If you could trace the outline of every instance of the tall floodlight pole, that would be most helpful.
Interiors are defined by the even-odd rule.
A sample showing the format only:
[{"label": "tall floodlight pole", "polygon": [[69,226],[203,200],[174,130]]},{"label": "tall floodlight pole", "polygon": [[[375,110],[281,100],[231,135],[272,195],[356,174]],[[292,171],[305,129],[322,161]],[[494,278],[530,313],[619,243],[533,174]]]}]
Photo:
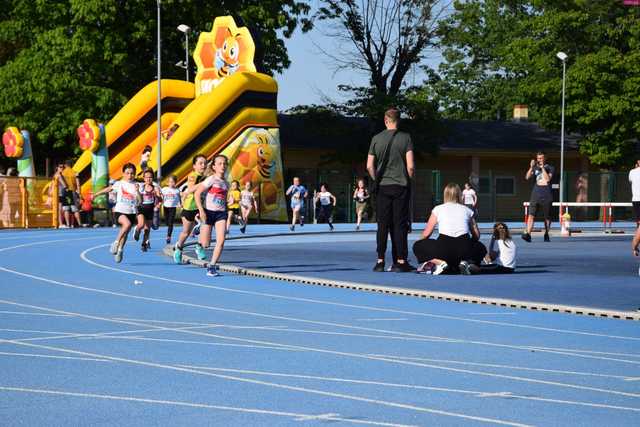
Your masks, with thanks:
[{"label": "tall floodlight pole", "polygon": [[159,184],[162,178],[161,167],[161,154],[162,150],[161,141],[161,89],[161,1],[157,0],[157,109],[156,107],[157,113],[157,180]]},{"label": "tall floodlight pole", "polygon": [[190,27],[184,24],[180,24],[177,28],[179,31],[184,33],[185,37],[185,61],[186,67],[185,65],[186,73],[186,81],[189,81],[189,33],[192,29]]},{"label": "tall floodlight pole", "polygon": [[564,153],[565,121],[565,92],[566,70],[566,61],[568,57],[565,52],[559,52],[555,55],[562,61],[563,68],[562,83],[562,98],[561,121],[561,148],[560,179],[559,201],[560,203],[560,215],[563,215],[564,191]]}]

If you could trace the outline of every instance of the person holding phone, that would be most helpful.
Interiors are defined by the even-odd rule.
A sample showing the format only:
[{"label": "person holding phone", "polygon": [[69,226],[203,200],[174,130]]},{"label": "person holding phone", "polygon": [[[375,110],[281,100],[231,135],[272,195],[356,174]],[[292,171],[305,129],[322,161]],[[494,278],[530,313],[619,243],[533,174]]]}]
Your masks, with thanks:
[{"label": "person holding phone", "polygon": [[525,178],[527,180],[534,178],[535,182],[532,190],[529,207],[529,212],[527,218],[526,230],[522,233],[522,239],[531,243],[531,232],[533,228],[536,214],[540,211],[543,213],[545,229],[544,238],[545,243],[549,241],[549,231],[551,223],[550,213],[553,199],[551,188],[551,182],[555,171],[554,167],[546,162],[546,156],[544,152],[540,151],[536,154],[535,160],[531,160],[529,168],[526,173]]}]

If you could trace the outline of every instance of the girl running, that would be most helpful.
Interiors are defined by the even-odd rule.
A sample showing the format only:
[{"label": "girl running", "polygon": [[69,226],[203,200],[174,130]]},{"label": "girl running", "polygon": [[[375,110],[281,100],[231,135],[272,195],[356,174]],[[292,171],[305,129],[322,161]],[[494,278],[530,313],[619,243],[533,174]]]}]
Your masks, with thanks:
[{"label": "girl running", "polygon": [[154,173],[152,169],[148,168],[143,171],[143,183],[140,184],[140,192],[142,199],[138,210],[137,223],[134,233],[134,239],[138,242],[141,231],[144,231],[143,240],[141,246],[142,251],[146,252],[150,247],[149,237],[155,210],[158,209],[162,202],[162,197],[160,188],[157,184],[153,182]]},{"label": "girl running", "polygon": [[[182,219],[183,227],[174,248],[174,262],[178,264],[182,264],[182,253],[184,243],[191,233],[195,223],[195,218],[198,211],[194,196],[194,192],[196,191],[198,184],[204,180],[204,173],[207,165],[206,156],[199,154],[193,158],[193,170],[189,175],[187,179],[187,187],[181,194],[182,204],[183,202]],[[197,243],[195,249],[198,259],[203,260],[206,256],[204,249]]]},{"label": "girl running", "polygon": [[138,206],[142,199],[139,190],[139,185],[135,182],[136,168],[132,163],[128,163],[123,166],[123,175],[122,179],[94,194],[94,198],[102,194],[114,191],[116,194],[115,216],[117,221],[120,225],[120,230],[116,239],[112,244],[109,251],[114,254],[116,263],[121,263],[123,256],[123,249],[127,239],[130,229],[137,221],[136,215]]},{"label": "girl running", "polygon": [[165,221],[167,228],[166,244],[170,244],[177,207],[181,206],[180,191],[176,188],[177,178],[175,175],[171,175],[167,181],[167,186],[162,188],[163,206]]},{"label": "girl running", "polygon": [[297,176],[293,178],[293,183],[286,192],[286,196],[291,196],[292,222],[290,226],[290,230],[293,231],[295,230],[295,225],[299,218],[301,228],[304,224],[303,214],[304,208],[304,200],[307,196],[307,191],[305,187],[300,184],[300,180]]},{"label": "girl running", "polygon": [[[231,184],[231,188],[228,192],[228,198],[227,200],[229,213],[227,217],[227,222],[226,229],[227,233],[229,233],[232,220],[236,220],[241,228],[245,225],[240,214],[240,202],[241,196],[240,185],[238,181],[234,180]],[[214,166],[214,175],[215,173],[215,164]]]},{"label": "girl running", "polygon": [[359,231],[361,222],[365,212],[366,212],[370,195],[368,191],[365,186],[365,181],[362,179],[358,179],[357,186],[354,191],[353,198],[356,204],[356,210],[357,218],[356,231]]},{"label": "girl running", "polygon": [[[217,155],[214,159],[214,164],[213,166],[214,174],[205,179],[197,188],[195,192],[195,201],[201,218],[204,219],[204,223],[201,227],[201,231],[199,240],[203,248],[209,247],[212,229],[215,229],[216,239],[212,257],[207,269],[207,276],[219,276],[217,263],[224,246],[228,213],[227,207],[228,185],[225,179],[225,175],[228,163],[228,159],[223,155]],[[205,202],[203,207],[202,194],[206,192]]]},{"label": "girl running", "polygon": [[516,262],[516,246],[511,237],[510,232],[506,224],[499,222],[493,226],[493,234],[489,246],[488,253],[484,259],[487,264],[479,266],[481,274],[509,274],[515,272]]},{"label": "girl running", "polygon": [[320,192],[316,193],[314,200],[314,205],[318,200],[320,201],[319,222],[326,221],[329,226],[331,231],[333,231],[334,227],[332,223],[332,211],[336,204],[336,199],[334,195],[328,191],[327,184],[322,183],[320,188]]},{"label": "girl running", "polygon": [[241,233],[245,233],[248,220],[250,214],[252,210],[252,208],[255,209],[256,213],[258,212],[258,208],[256,199],[254,195],[253,191],[251,191],[251,184],[248,180],[245,184],[244,190],[241,192],[240,199],[240,206],[243,223],[242,227],[240,229]]}]

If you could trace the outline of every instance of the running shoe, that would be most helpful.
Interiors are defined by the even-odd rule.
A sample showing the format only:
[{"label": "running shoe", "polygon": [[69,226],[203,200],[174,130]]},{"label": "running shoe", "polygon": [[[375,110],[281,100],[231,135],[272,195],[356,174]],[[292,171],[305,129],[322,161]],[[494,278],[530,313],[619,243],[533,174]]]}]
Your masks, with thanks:
[{"label": "running shoe", "polygon": [[166,244],[169,244],[171,241],[171,237],[167,236],[166,239]]},{"label": "running shoe", "polygon": [[394,263],[391,269],[392,272],[398,273],[402,273],[411,272],[416,270],[417,269],[407,262],[403,263]]},{"label": "running shoe", "polygon": [[356,226],[356,229],[354,230],[359,231],[360,230],[360,226]]},{"label": "running shoe", "polygon": [[329,226],[331,231],[335,230],[334,229],[333,223],[332,225],[330,222]]},{"label": "running shoe", "polygon": [[148,243],[144,242],[141,244],[141,248],[142,252],[147,252],[148,250]]},{"label": "running shoe", "polygon": [[206,257],[206,252],[204,248],[199,243],[195,245],[195,250],[198,260],[204,260]]},{"label": "running shoe", "polygon": [[246,229],[246,223],[240,228],[240,232],[243,234],[245,233]]},{"label": "running shoe", "polygon": [[242,218],[242,217],[238,215],[237,217],[236,215],[236,219],[241,228],[244,227],[245,227],[246,223]]},{"label": "running shoe", "polygon": [[435,264],[429,261],[427,261],[420,264],[417,268],[416,273],[423,274],[432,274],[433,269],[435,268]]},{"label": "running shoe", "polygon": [[439,275],[446,271],[448,269],[448,265],[446,262],[442,262],[442,263],[436,265],[435,269],[433,270],[432,275]]},{"label": "running shoe", "polygon": [[531,236],[530,234],[525,232],[526,233],[523,233],[521,237],[523,237],[521,238],[527,242],[531,242]]},{"label": "running shoe", "polygon": [[300,226],[303,227],[304,225],[304,216],[301,216],[300,219]]},{"label": "running shoe", "polygon": [[466,261],[465,262],[464,260],[460,262],[459,267],[460,273],[464,275],[472,275],[479,274],[480,272],[480,268],[472,262]]},{"label": "running shoe", "polygon": [[182,249],[178,248],[178,247],[177,243],[174,247],[173,259],[176,264],[182,264]]},{"label": "running shoe", "polygon": [[192,232],[193,236],[198,236],[200,234],[200,230],[201,224],[199,221],[194,227]]},{"label": "running shoe", "polygon": [[210,265],[207,269],[206,275],[208,276],[215,277],[220,276],[217,265]]},{"label": "running shoe", "polygon": [[123,249],[121,248],[119,248],[116,253],[114,257],[116,263],[120,263],[122,261],[123,257]]},{"label": "running shoe", "polygon": [[289,227],[290,231],[294,231],[295,229],[295,227],[296,226],[292,225]]},{"label": "running shoe", "polygon": [[550,242],[550,240],[549,233],[547,232],[545,232],[544,237],[544,242]]},{"label": "running shoe", "polygon": [[110,247],[110,253],[114,255],[117,253],[118,249],[119,240],[118,242],[117,240],[113,242]]},{"label": "running shoe", "polygon": [[374,272],[384,272],[385,265],[384,261],[381,261],[376,263],[373,269]]},{"label": "running shoe", "polygon": [[136,227],[134,231],[134,240],[137,241],[139,240],[140,234],[142,230]]}]

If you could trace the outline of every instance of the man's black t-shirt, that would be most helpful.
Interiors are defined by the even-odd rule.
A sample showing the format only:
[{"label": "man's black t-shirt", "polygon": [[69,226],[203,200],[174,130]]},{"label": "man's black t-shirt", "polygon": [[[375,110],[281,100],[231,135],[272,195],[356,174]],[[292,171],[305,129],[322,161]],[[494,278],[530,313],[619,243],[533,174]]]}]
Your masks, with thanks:
[{"label": "man's black t-shirt", "polygon": [[[546,195],[551,193],[551,181],[546,184],[541,184],[544,180],[544,176],[542,172],[542,168],[537,165],[533,169],[533,174],[535,181],[532,191],[532,195],[536,194],[541,195]],[[554,175],[555,169],[551,164],[545,164],[544,168],[549,176]]]}]

